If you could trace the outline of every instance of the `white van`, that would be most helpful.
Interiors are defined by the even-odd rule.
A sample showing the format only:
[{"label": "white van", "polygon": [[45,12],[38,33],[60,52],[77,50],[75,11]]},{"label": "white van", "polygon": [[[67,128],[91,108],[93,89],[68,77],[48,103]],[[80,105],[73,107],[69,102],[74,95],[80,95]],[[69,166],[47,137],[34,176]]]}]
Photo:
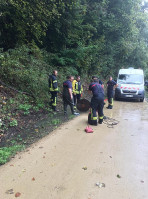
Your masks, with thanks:
[{"label": "white van", "polygon": [[131,68],[127,69],[120,69],[118,75],[117,82],[118,86],[115,90],[115,99],[121,99],[126,98],[137,99],[141,102],[145,101],[144,100],[144,74],[142,69],[138,69]]}]

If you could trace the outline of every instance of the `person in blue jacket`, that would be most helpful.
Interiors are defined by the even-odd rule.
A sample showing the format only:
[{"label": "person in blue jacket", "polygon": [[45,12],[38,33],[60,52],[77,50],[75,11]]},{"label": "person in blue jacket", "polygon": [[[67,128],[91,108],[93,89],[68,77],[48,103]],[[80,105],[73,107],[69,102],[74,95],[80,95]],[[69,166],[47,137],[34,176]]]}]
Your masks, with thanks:
[{"label": "person in blue jacket", "polygon": [[110,75],[109,80],[107,83],[107,91],[108,105],[107,109],[112,109],[113,107],[113,99],[114,91],[114,87],[117,87],[117,83],[112,79],[112,75],[111,77]]},{"label": "person in blue jacket", "polygon": [[74,103],[73,96],[72,87],[72,83],[74,79],[74,77],[72,76],[68,76],[66,81],[63,82],[63,99],[64,111],[64,115],[68,114],[67,113],[67,106],[69,105],[71,109],[72,114],[75,115],[79,115],[79,113],[76,113],[74,109]]},{"label": "person in blue jacket", "polygon": [[[98,77],[94,76],[93,77],[92,82],[89,86],[89,90],[92,91],[93,96],[91,100],[91,117],[90,115],[92,123],[90,124],[95,125],[97,125],[98,123],[98,119],[99,116],[99,124],[101,124],[102,124],[104,115],[103,113],[104,101],[104,90],[101,84],[99,84],[99,80]],[[98,112],[98,116],[97,118],[97,111]]]}]

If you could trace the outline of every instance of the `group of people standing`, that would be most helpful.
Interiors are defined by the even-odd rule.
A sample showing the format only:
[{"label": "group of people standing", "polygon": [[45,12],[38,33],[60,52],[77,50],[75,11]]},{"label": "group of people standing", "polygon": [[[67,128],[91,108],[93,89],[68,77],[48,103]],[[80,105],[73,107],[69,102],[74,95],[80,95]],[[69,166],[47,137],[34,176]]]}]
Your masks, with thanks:
[{"label": "group of people standing", "polygon": [[[91,108],[91,112],[89,113],[88,120],[92,125],[102,124],[104,116],[103,112],[104,104],[104,88],[103,81],[99,80],[97,76],[92,76],[92,81],[89,86],[89,90],[92,92],[91,105],[90,103]],[[64,113],[66,116],[67,112],[67,106],[69,105],[71,109],[72,114],[74,115],[78,115],[80,114],[76,112],[76,105],[77,103],[81,98],[83,90],[83,87],[80,80],[80,76],[76,76],[75,80],[73,76],[68,76],[66,81],[63,82],[63,93],[62,95],[63,99]],[[54,112],[58,111],[56,107],[57,105],[57,98],[58,88],[57,77],[58,73],[55,69],[52,74],[52,75],[49,76],[49,88],[51,95],[51,97],[50,104]],[[113,88],[117,86],[116,82],[110,77],[108,82],[107,83],[107,87],[108,109],[112,109],[113,107]]]},{"label": "group of people standing", "polygon": [[[75,80],[73,76],[67,76],[67,80],[63,82],[63,91],[62,98],[63,96],[64,113],[66,116],[67,112],[67,106],[69,105],[71,109],[72,114],[74,115],[78,115],[80,114],[76,112],[76,104],[81,97],[83,90],[83,86],[81,85],[80,76],[77,76]],[[57,77],[58,73],[55,69],[52,74],[53,75],[49,75],[49,90],[51,95],[50,106],[52,107],[53,111],[58,112],[57,107],[56,109],[57,103],[57,94],[59,90],[58,91]]]}]

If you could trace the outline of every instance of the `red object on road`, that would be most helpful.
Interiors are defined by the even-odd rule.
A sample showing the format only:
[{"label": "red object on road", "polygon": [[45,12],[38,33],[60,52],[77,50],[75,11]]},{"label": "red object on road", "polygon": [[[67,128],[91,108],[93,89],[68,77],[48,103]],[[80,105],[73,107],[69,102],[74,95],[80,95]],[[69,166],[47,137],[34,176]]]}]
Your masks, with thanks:
[{"label": "red object on road", "polygon": [[93,129],[91,127],[87,126],[85,129],[85,132],[88,133],[93,133]]}]

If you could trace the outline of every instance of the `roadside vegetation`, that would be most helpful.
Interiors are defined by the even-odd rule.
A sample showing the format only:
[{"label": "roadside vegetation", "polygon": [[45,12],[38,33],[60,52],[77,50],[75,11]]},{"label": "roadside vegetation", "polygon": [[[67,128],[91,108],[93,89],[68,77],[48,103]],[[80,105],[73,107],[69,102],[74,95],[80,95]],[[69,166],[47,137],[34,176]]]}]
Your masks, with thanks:
[{"label": "roadside vegetation", "polygon": [[65,79],[67,75],[75,75],[79,74],[85,82],[89,82],[91,75],[97,74],[101,80],[106,81],[109,75],[112,75],[115,79],[119,69],[131,67],[144,69],[146,79],[148,80],[148,11],[148,3],[137,0],[109,0],[56,0],[48,1],[44,0],[40,1],[18,0],[1,0],[0,5],[0,101],[0,164],[5,163],[9,157],[13,155],[16,150],[25,147],[46,134],[64,121],[63,116],[59,114],[54,115],[48,106],[49,102],[48,77],[54,69],[58,70],[58,81],[60,90],[58,98],[59,99],[58,106],[62,111],[62,101],[61,97],[62,89],[62,83]]}]

